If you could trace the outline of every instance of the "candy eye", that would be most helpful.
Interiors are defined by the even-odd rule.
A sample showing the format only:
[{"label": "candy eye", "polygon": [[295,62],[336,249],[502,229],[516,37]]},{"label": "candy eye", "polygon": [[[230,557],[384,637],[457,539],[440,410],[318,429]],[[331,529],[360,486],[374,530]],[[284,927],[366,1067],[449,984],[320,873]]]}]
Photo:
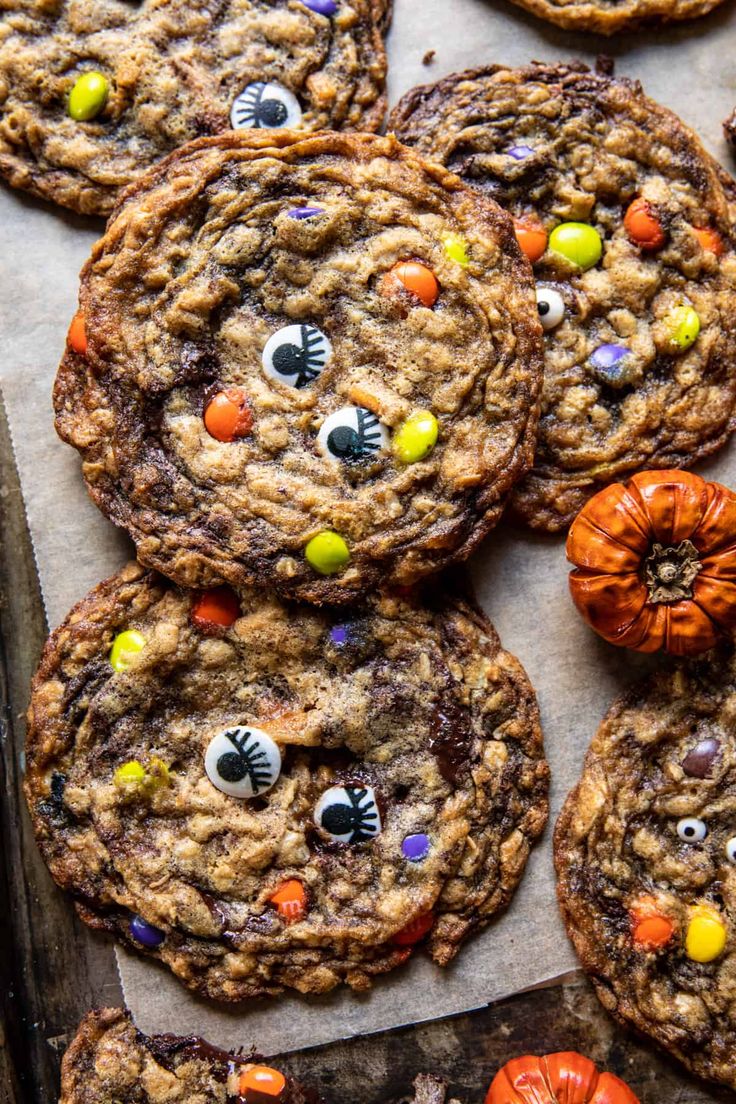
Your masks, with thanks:
[{"label": "candy eye", "polygon": [[326,418],[318,434],[317,441],[319,448],[325,455],[347,463],[360,461],[386,449],[389,442],[388,430],[371,411],[356,406],[346,406]]},{"label": "candy eye", "polygon": [[677,832],[679,837],[684,841],[689,843],[702,841],[707,836],[707,827],[704,821],[693,817],[679,819],[677,826]]},{"label": "candy eye", "polygon": [[382,827],[374,790],[369,786],[334,786],[325,791],[316,806],[314,814],[315,823],[337,841],[351,844],[365,842],[381,833]]},{"label": "candy eye", "polygon": [[239,726],[223,730],[212,738],[205,753],[205,769],[208,777],[214,786],[229,796],[246,799],[259,795],[272,788],[279,776],[281,768],[281,756],[278,746],[268,734],[259,729]]},{"label": "candy eye", "polygon": [[726,855],[729,861],[730,862],[736,864],[736,835],[728,840],[725,847]]},{"label": "candy eye", "polygon": [[332,347],[326,336],[316,327],[305,324],[295,324],[280,329],[269,338],[263,350],[262,361],[264,369],[270,377],[300,389],[317,379],[330,360],[332,353]]},{"label": "candy eye", "polygon": [[297,127],[302,120],[302,110],[294,94],[278,83],[255,82],[248,85],[235,99],[232,106],[230,118],[233,129]]},{"label": "candy eye", "polygon": [[546,331],[553,329],[563,320],[565,313],[565,303],[560,293],[553,289],[538,285],[536,290],[537,306],[542,327]]}]

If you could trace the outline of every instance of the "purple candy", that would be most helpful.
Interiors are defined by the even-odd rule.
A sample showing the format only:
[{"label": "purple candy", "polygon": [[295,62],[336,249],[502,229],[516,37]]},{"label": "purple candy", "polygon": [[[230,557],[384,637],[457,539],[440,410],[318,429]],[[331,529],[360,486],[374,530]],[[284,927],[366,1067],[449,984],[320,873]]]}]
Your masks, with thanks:
[{"label": "purple candy", "polygon": [[135,915],[130,922],[130,932],[134,939],[142,945],[148,948],[156,948],[165,940],[165,933],[159,929],[145,921],[142,917]]},{"label": "purple candy", "polygon": [[349,640],[349,626],[345,625],[335,625],[330,631],[329,635],[332,643],[337,646],[342,646]]},{"label": "purple candy", "polygon": [[324,213],[324,209],[316,206],[303,206],[292,209],[288,212],[288,216],[297,220],[302,220],[317,216]]},{"label": "purple candy", "polygon": [[507,154],[517,160],[522,160],[534,153],[533,148],[526,145],[518,145],[506,150]]},{"label": "purple candy", "polygon": [[333,16],[337,11],[337,3],[333,0],[302,0],[303,4],[312,11],[325,16]]},{"label": "purple candy", "polygon": [[630,351],[627,347],[616,344],[604,344],[595,349],[590,357],[590,363],[600,377],[611,383],[620,382],[624,358],[629,357]]},{"label": "purple candy", "polygon": [[420,861],[426,857],[430,848],[430,842],[428,836],[423,833],[417,833],[406,836],[402,843],[402,852],[405,858],[412,862],[416,862]]}]

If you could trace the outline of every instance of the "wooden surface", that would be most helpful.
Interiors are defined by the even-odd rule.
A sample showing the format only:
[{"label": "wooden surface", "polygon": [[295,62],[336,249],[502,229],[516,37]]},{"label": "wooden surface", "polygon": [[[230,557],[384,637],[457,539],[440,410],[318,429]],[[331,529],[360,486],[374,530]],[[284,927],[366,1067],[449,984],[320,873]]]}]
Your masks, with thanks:
[{"label": "wooden surface", "polygon": [[[4,415],[0,409],[0,687],[0,812],[2,845],[0,867],[0,1100],[9,1104],[54,1104],[57,1098],[59,1060],[81,1017],[92,1006],[121,1004],[121,996],[111,945],[78,922],[67,899],[55,888],[36,850],[21,793],[23,718],[30,680],[45,637],[44,617]],[[384,1034],[357,1039],[283,1057],[276,1064],[321,1091],[329,1104],[365,1104],[398,1098],[407,1092],[415,1073],[425,1070],[445,1075],[454,1093],[468,1104],[482,1104],[483,1094],[497,1068],[513,1055],[575,1048],[627,1079],[645,1104],[705,1104],[710,1101],[736,1102],[736,1095],[706,1087],[683,1074],[677,1066],[614,1024],[602,1010],[586,981],[577,982],[520,995],[478,1012]],[[69,550],[69,569],[73,571],[74,549]]]}]

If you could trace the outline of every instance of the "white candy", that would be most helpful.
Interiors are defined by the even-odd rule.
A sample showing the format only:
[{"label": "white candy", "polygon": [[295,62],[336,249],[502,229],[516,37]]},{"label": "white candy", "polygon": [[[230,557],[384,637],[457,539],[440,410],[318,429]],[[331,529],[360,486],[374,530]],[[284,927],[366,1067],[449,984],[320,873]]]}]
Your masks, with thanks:
[{"label": "white candy", "polygon": [[389,443],[389,435],[388,430],[371,411],[356,406],[345,406],[327,417],[323,423],[317,438],[318,447],[325,456],[345,462],[355,461],[368,458],[386,449]]},{"label": "white candy", "polygon": [[231,111],[230,119],[233,129],[298,127],[302,118],[302,111],[299,103],[294,94],[278,83],[255,82],[248,85],[234,100]]},{"label": "white candy", "polygon": [[306,324],[294,324],[278,330],[268,339],[262,354],[262,364],[267,375],[273,379],[297,388],[305,387],[316,380],[329,362],[332,354],[332,347],[327,337],[316,327]]},{"label": "white candy", "polygon": [[698,818],[692,817],[687,817],[679,820],[677,824],[677,831],[679,838],[686,842],[700,842],[707,836],[707,827],[704,821]]},{"label": "white candy", "polygon": [[736,864],[736,835],[727,841],[725,849],[728,860],[732,863]]},{"label": "white candy", "polygon": [[554,328],[563,320],[565,313],[565,302],[560,293],[553,289],[542,285],[538,285],[536,291],[537,304],[541,323],[545,332]]},{"label": "white candy", "polygon": [[276,783],[281,771],[281,754],[278,746],[268,734],[257,728],[237,725],[219,732],[210,741],[205,754],[205,771],[212,784],[227,795],[245,800],[264,793]]},{"label": "white candy", "polygon": [[360,843],[372,839],[381,832],[382,826],[374,789],[369,786],[349,786],[332,786],[323,793],[315,808],[314,815],[315,823],[336,841],[347,843]]}]

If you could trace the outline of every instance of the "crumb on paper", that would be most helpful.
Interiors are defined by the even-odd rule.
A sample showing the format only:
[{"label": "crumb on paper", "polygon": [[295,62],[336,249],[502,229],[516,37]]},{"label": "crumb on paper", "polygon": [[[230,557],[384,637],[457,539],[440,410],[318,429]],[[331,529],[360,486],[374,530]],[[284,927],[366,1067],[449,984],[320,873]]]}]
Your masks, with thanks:
[{"label": "crumb on paper", "polygon": [[613,76],[615,68],[615,60],[610,56],[602,53],[597,56],[595,67],[596,73],[606,76]]},{"label": "crumb on paper", "polygon": [[429,66],[435,60],[436,52],[433,48],[425,52],[422,59],[422,64],[425,66]]}]

